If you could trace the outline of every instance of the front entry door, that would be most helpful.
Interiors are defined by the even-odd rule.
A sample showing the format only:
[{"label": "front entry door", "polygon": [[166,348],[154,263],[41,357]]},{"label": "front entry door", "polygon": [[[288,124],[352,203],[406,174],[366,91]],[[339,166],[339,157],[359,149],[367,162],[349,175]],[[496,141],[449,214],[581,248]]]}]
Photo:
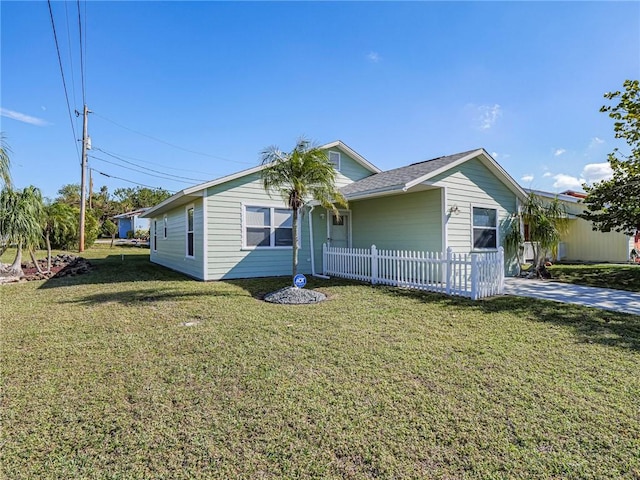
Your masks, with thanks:
[{"label": "front entry door", "polygon": [[340,212],[340,216],[338,218],[330,211],[328,212],[329,218],[329,245],[333,247],[348,248],[350,245],[349,230],[350,232],[349,224],[350,218],[348,212]]}]

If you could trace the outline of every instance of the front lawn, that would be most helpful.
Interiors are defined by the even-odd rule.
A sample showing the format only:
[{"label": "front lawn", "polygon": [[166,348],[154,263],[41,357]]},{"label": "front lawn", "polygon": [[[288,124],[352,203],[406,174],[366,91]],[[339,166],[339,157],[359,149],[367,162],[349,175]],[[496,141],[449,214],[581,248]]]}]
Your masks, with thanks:
[{"label": "front lawn", "polygon": [[90,274],[53,280],[0,286],[2,312],[0,477],[11,479],[89,478],[93,479],[424,478],[638,478],[640,474],[640,419],[638,415],[640,348],[640,317],[530,299],[506,297],[476,302],[431,294],[338,281],[309,280],[310,286],[329,294],[329,301],[305,307],[266,304],[257,298],[288,283],[286,279],[275,279],[200,283],[148,263],[148,251],[121,248],[88,250],[97,268]]},{"label": "front lawn", "polygon": [[640,265],[597,264],[591,265],[569,265],[557,264],[549,268],[554,280],[567,283],[640,292]]}]

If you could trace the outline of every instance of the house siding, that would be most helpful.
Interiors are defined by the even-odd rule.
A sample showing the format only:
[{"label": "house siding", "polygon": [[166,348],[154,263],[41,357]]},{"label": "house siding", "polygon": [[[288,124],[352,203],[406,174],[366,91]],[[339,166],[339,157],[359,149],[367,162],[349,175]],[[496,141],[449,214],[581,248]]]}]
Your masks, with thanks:
[{"label": "house siding", "polygon": [[340,171],[337,173],[335,182],[337,187],[340,188],[371,175],[373,173],[364,167],[350,156],[345,153],[339,148],[334,148],[327,151],[339,151],[341,155],[341,160]]},{"label": "house siding", "polygon": [[398,195],[391,197],[382,197],[351,202],[350,206],[352,214],[353,248],[366,248],[374,244],[379,248],[384,249],[416,250],[423,251],[442,251],[442,225],[441,193],[439,188],[429,190]]},{"label": "house siding", "polygon": [[[206,196],[208,219],[206,224],[208,245],[207,268],[207,280],[292,275],[292,250],[288,248],[276,249],[242,249],[242,215],[243,205],[287,207],[278,194],[268,195],[263,188],[259,172],[206,189]],[[306,215],[300,215],[299,220],[300,246],[298,257],[298,269],[300,273],[310,273],[309,237]]]},{"label": "house siding", "polygon": [[[150,260],[153,262],[171,269],[176,270],[198,279],[204,279],[203,258],[203,209],[202,199],[198,198],[192,202],[175,208],[166,213],[167,221],[167,238],[163,238],[163,220],[164,214],[150,220],[153,227],[155,219],[158,230],[156,237],[156,251],[151,245]],[[186,252],[187,237],[186,232],[186,210],[191,204],[194,208],[194,258],[187,257]]]}]

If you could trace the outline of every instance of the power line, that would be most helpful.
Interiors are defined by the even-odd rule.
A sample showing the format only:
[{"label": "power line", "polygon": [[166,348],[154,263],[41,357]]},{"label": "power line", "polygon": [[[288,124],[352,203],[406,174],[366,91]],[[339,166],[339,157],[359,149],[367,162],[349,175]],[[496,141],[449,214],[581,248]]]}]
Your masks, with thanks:
[{"label": "power line", "polygon": [[137,134],[172,147],[177,149],[191,153],[216,159],[240,164],[246,164],[250,165],[252,162],[245,162],[233,160],[222,157],[201,152],[193,150],[173,144],[147,134],[137,131],[96,113],[96,116],[105,120],[119,127]]},{"label": "power line", "polygon": [[[165,165],[158,165],[157,162],[146,161],[141,159],[125,155],[107,151],[98,147],[92,146],[92,149],[99,151],[105,154],[119,159],[126,158],[131,160],[135,160],[140,162],[152,165],[159,166],[166,169],[174,170],[183,172],[187,172],[198,173],[212,177],[218,176],[207,172],[192,170],[181,168],[170,167]],[[136,165],[142,168],[148,168],[138,165]]]},{"label": "power line", "polygon": [[[94,149],[100,151],[105,154],[111,157],[128,164],[156,173],[169,176],[187,180],[198,181],[202,181],[204,180],[179,176],[177,175],[169,174],[165,172],[152,169],[134,163],[126,160],[115,155],[105,152],[100,149]],[[92,157],[95,158],[97,157]],[[122,167],[125,168],[127,167]]]},{"label": "power line", "polygon": [[174,192],[176,191],[167,190],[161,187],[153,186],[148,185],[136,182],[126,179],[108,174],[102,172],[96,169],[92,169],[89,169],[96,172],[101,175],[106,176],[106,177],[116,179],[130,183],[141,186],[154,189],[160,189],[165,190],[172,194],[176,193]]},{"label": "power line", "polygon": [[51,0],[47,0],[54,37],[54,38],[62,79],[68,112],[74,139],[74,143],[77,154],[80,158],[80,153],[78,149],[77,140],[77,136],[75,130],[69,99],[63,68],[57,36],[56,32],[54,19],[51,4]]},{"label": "power line", "polygon": [[[170,175],[165,176],[163,175],[156,175],[146,172],[142,170],[138,170],[133,168],[124,166],[114,162],[92,155],[90,155],[91,158],[123,168],[129,170],[146,175],[167,180],[185,183],[184,180],[187,180],[201,182],[205,182],[206,180],[199,179],[195,179]],[[174,177],[176,178],[169,178]]]}]

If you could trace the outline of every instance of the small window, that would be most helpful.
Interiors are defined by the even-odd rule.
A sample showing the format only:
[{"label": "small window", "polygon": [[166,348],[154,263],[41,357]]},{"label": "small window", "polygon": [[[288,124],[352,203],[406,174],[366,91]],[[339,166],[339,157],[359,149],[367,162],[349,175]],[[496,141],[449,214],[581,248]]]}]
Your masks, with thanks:
[{"label": "small window", "polygon": [[335,226],[342,226],[345,224],[344,221],[344,216],[342,215],[338,216],[334,215],[332,215],[332,224]]},{"label": "small window", "polygon": [[252,248],[291,247],[293,243],[292,226],[292,211],[288,209],[269,207],[245,206],[244,217],[245,221],[244,230],[245,235],[244,248]]},{"label": "small window", "polygon": [[166,214],[163,218],[163,238],[166,239],[168,235],[168,220]]},{"label": "small window", "polygon": [[341,163],[341,155],[339,152],[331,151],[329,153],[329,159],[330,163],[332,163],[337,171],[340,171]]},{"label": "small window", "polygon": [[190,206],[187,210],[186,240],[187,243],[186,254],[189,257],[194,257],[194,208]]},{"label": "small window", "polygon": [[497,220],[498,216],[497,209],[477,207],[473,207],[473,249],[493,249],[497,248]]}]

